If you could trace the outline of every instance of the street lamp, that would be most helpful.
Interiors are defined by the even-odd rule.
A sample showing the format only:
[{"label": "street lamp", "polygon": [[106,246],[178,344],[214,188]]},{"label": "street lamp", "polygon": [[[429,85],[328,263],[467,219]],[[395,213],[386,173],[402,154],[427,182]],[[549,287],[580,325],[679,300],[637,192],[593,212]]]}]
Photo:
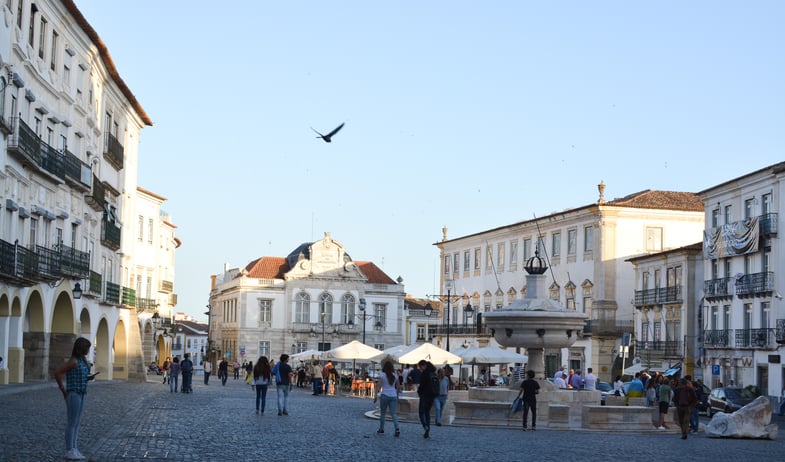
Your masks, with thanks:
[{"label": "street lamp", "polygon": [[464,325],[467,325],[468,318],[472,316],[473,311],[473,307],[471,305],[470,300],[464,308],[464,314],[465,312],[464,319]]},{"label": "street lamp", "polygon": [[431,303],[427,303],[424,308],[424,314],[426,317],[426,322],[425,341],[429,343],[431,342],[430,334],[429,331],[429,321],[431,314],[432,316],[433,310]]},{"label": "street lamp", "polygon": [[321,347],[318,351],[324,351],[325,345],[325,316],[326,314],[324,308],[322,308],[321,314],[322,334],[322,338]]},{"label": "street lamp", "polygon": [[[451,303],[451,299],[452,297],[451,292],[453,288],[453,280],[448,279],[444,281],[444,286],[447,291],[447,300],[446,319],[447,323],[446,346],[446,350],[449,351],[450,349],[450,325]],[[446,296],[442,294],[436,295],[429,295],[432,297],[436,297],[441,298]]]}]

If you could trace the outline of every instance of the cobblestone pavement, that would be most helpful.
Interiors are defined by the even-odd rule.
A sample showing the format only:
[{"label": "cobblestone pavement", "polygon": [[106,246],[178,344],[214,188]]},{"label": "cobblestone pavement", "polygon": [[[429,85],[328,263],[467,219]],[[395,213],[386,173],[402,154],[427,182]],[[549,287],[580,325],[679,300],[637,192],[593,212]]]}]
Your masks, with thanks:
[{"label": "cobblestone pavement", "polygon": [[[289,416],[277,417],[275,387],[270,387],[265,415],[255,415],[254,394],[249,385],[230,379],[224,387],[215,379],[205,387],[200,377],[195,377],[193,394],[169,393],[168,387],[157,381],[144,383],[100,382],[90,384],[79,439],[81,452],[94,461],[137,460],[230,460],[234,461],[271,460],[329,460],[399,461],[426,457],[431,460],[534,460],[538,461],[593,460],[600,458],[683,458],[712,461],[744,456],[747,460],[776,458],[785,453],[785,418],[774,417],[780,428],[779,438],[773,441],[712,439],[700,433],[683,442],[677,434],[625,434],[539,430],[524,432],[518,430],[433,426],[430,440],[423,439],[420,424],[401,423],[401,438],[394,438],[392,423],[387,422],[385,435],[377,435],[378,422],[364,417],[373,407],[371,400],[348,397],[312,396],[308,389],[295,389],[291,395]],[[0,461],[60,461],[64,455],[65,404],[54,382],[43,384],[0,386]]]}]

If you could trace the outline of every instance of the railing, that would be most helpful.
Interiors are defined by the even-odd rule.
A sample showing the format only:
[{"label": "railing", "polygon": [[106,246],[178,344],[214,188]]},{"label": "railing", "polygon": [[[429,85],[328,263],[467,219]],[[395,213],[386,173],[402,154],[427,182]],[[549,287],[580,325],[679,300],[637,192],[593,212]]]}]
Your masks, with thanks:
[{"label": "railing", "polygon": [[157,309],[158,305],[155,299],[145,298],[136,298],[136,305],[137,311],[148,311],[153,312]]},{"label": "railing", "polygon": [[774,348],[775,342],[774,343],[775,335],[774,329],[766,328],[759,328],[755,329],[737,329],[735,332],[735,348],[748,348],[769,349]]},{"label": "railing", "polygon": [[11,137],[8,144],[8,150],[20,157],[37,170],[42,172],[46,172],[57,178],[65,180],[65,172],[63,154],[58,151],[41,140],[35,132],[22,119],[16,118],[14,124],[17,127],[16,134]]},{"label": "railing", "polygon": [[704,293],[706,298],[719,297],[732,297],[731,286],[731,278],[727,277],[725,278],[719,278],[704,281]]},{"label": "railing", "polygon": [[89,190],[91,185],[92,169],[89,165],[83,162],[76,156],[66,149],[63,154],[63,158],[65,175],[65,180],[69,185],[78,187],[84,190]]},{"label": "railing", "polygon": [[59,268],[60,264],[60,255],[56,250],[50,249],[43,246],[37,245],[36,248],[36,253],[38,256],[38,265],[37,272],[39,277],[46,279],[56,279],[60,276],[60,272]]},{"label": "railing", "polygon": [[445,335],[448,333],[451,335],[464,335],[487,336],[491,335],[491,330],[484,325],[478,329],[476,325],[473,324],[469,325],[464,325],[454,324],[452,325],[430,325],[429,330],[435,335]]},{"label": "railing", "polygon": [[163,293],[172,293],[173,291],[173,282],[171,281],[162,280],[160,284],[160,289],[159,291]]},{"label": "railing", "polygon": [[98,178],[94,173],[92,179],[92,188],[91,193],[85,196],[86,201],[94,210],[98,211],[102,211],[104,208],[106,199],[105,188],[102,182]]},{"label": "railing", "polygon": [[704,333],[704,346],[713,347],[729,347],[730,330],[705,330]]},{"label": "railing", "polygon": [[115,136],[110,133],[105,133],[105,144],[104,155],[109,162],[119,170],[123,169],[124,155],[124,149]]},{"label": "railing", "polygon": [[41,167],[46,171],[58,178],[65,180],[65,170],[63,154],[53,147],[44,142],[41,142]]},{"label": "railing", "polygon": [[60,265],[60,275],[81,279],[88,278],[89,272],[90,256],[89,252],[81,251],[62,244],[59,245]]},{"label": "railing", "polygon": [[673,358],[682,357],[683,352],[682,341],[655,340],[647,341],[635,341],[636,352],[637,351],[641,353],[649,351],[660,353],[662,353],[664,357],[669,357]]},{"label": "railing", "polygon": [[102,286],[103,288],[102,276],[101,274],[90,270],[89,275],[87,291],[89,293],[100,297],[102,294]]},{"label": "railing", "polygon": [[136,297],[136,293],[135,289],[130,288],[126,287],[122,287],[122,305],[127,306],[136,306],[137,299]]},{"label": "railing", "polygon": [[176,306],[177,304],[178,299],[177,294],[173,293],[171,295],[170,293],[169,304],[172,306]]},{"label": "railing", "polygon": [[38,273],[38,255],[22,246],[4,241],[0,239],[0,274],[16,279],[23,279],[32,282]]},{"label": "railing", "polygon": [[775,341],[779,344],[785,344],[785,319],[777,319],[776,324]]},{"label": "railing", "polygon": [[112,250],[116,250],[120,248],[120,244],[121,234],[120,228],[113,223],[103,218],[101,229],[101,243]]},{"label": "railing", "polygon": [[759,230],[761,235],[764,236],[776,235],[778,232],[778,213],[770,213],[759,216]]},{"label": "railing", "polygon": [[120,285],[107,281],[105,284],[106,288],[105,296],[104,300],[109,303],[118,304],[120,303]]},{"label": "railing", "polygon": [[636,306],[651,305],[677,302],[682,301],[682,292],[680,284],[679,286],[673,286],[635,291],[635,299],[634,303]]},{"label": "railing", "polygon": [[774,272],[762,272],[760,273],[748,274],[740,276],[735,281],[735,293],[740,296],[745,295],[755,295],[773,291],[774,279]]}]

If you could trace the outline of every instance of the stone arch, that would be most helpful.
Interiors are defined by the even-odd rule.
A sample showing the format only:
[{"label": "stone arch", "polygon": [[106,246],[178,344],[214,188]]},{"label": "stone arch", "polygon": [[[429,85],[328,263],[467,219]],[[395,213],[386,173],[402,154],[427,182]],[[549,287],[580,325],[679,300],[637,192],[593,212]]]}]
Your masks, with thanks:
[{"label": "stone arch", "polygon": [[45,332],[45,327],[44,303],[40,292],[35,289],[31,289],[24,311],[22,328],[23,334],[22,342],[23,354],[23,381],[38,381],[47,379],[48,363],[49,339]]},{"label": "stone arch", "polygon": [[91,337],[90,334],[92,330],[92,325],[90,316],[89,311],[85,308],[83,308],[80,313],[79,318],[79,333],[84,337],[89,339]]},{"label": "stone arch", "polygon": [[129,351],[125,325],[124,321],[120,319],[114,329],[114,338],[112,344],[113,368],[113,378],[127,380],[129,372]]},{"label": "stone arch", "polygon": [[76,326],[73,302],[70,294],[66,291],[61,291],[57,297],[53,306],[51,318],[49,338],[49,352],[48,371],[50,377],[56,368],[70,357],[76,337]]},{"label": "stone arch", "polygon": [[112,350],[111,346],[108,322],[105,318],[101,318],[98,322],[95,338],[93,342],[93,359],[95,367],[94,372],[102,372],[95,378],[102,380],[109,380],[113,378],[111,369],[112,357]]},{"label": "stone arch", "polygon": [[10,308],[10,304],[9,299],[7,294],[4,294],[0,295],[0,317],[6,317],[10,316],[11,313]]}]

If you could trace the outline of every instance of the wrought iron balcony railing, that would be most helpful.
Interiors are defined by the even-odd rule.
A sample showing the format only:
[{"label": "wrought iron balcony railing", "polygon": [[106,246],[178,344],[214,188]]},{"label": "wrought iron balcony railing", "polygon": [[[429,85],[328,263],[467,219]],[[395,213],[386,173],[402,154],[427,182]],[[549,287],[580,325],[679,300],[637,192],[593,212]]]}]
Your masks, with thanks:
[{"label": "wrought iron balcony railing", "polygon": [[115,136],[110,133],[105,133],[105,139],[104,156],[117,170],[121,170],[123,168],[124,156],[124,149]]},{"label": "wrought iron balcony railing", "polygon": [[96,296],[100,297],[102,294],[103,282],[101,274],[90,270],[89,275],[87,292]]},{"label": "wrought iron balcony railing", "polygon": [[0,275],[13,280],[24,285],[32,285],[35,281],[39,270],[38,255],[34,252],[16,243],[12,244],[5,241],[0,240]]},{"label": "wrought iron balcony railing", "polygon": [[785,319],[777,319],[776,324],[775,341],[779,344],[785,344]]},{"label": "wrought iron balcony railing", "polygon": [[101,211],[105,208],[106,198],[105,187],[94,173],[92,176],[92,188],[90,193],[85,196],[86,201],[90,207],[97,211]]},{"label": "wrought iron balcony railing", "polygon": [[101,243],[105,246],[113,250],[119,249],[121,244],[121,231],[119,227],[106,219],[103,219],[101,229]]},{"label": "wrought iron balcony railing", "polygon": [[173,282],[171,281],[162,280],[160,284],[160,289],[159,291],[163,293],[172,293],[173,291]]},{"label": "wrought iron balcony railing", "polygon": [[601,320],[594,319],[585,321],[583,334],[588,334],[600,336],[612,336],[621,337],[622,334],[627,333],[632,333],[634,330],[634,325],[633,321]]},{"label": "wrought iron balcony railing", "polygon": [[63,154],[65,176],[65,180],[70,186],[75,187],[84,191],[89,191],[91,186],[92,174],[92,170],[91,166],[83,162],[76,156],[66,149]]},{"label": "wrought iron balcony railing", "polygon": [[731,289],[731,278],[727,277],[726,278],[722,278],[707,280],[704,281],[704,293],[706,298],[715,298],[732,297],[733,293]]},{"label": "wrought iron balcony railing", "polygon": [[147,298],[136,298],[136,305],[137,311],[146,311],[153,312],[157,309],[158,305],[157,301],[155,299]]},{"label": "wrought iron balcony railing", "polygon": [[758,328],[754,329],[735,329],[735,348],[774,349],[777,345],[775,341],[775,329],[765,328]]},{"label": "wrought iron balcony railing", "polygon": [[704,346],[711,347],[728,347],[730,344],[729,340],[731,331],[729,330],[705,330],[704,333]]},{"label": "wrought iron balcony railing", "polygon": [[60,274],[65,277],[70,277],[78,279],[86,279],[89,275],[90,256],[89,252],[81,251],[62,244],[57,246],[60,258]]},{"label": "wrought iron balcony railing", "polygon": [[451,325],[430,325],[429,330],[435,335],[445,335],[449,332],[450,335],[464,335],[485,337],[486,336],[491,336],[491,331],[488,327],[484,325],[479,328],[473,324],[462,325],[456,324]]},{"label": "wrought iron balcony railing", "polygon": [[760,234],[763,236],[770,236],[777,235],[778,231],[778,213],[770,213],[759,216],[759,224]]},{"label": "wrought iron balcony railing", "polygon": [[739,296],[752,296],[765,294],[773,292],[774,282],[774,272],[761,272],[759,273],[747,274],[740,276],[735,279],[735,293]]},{"label": "wrought iron balcony railing", "polygon": [[106,280],[105,287],[105,295],[104,300],[109,303],[116,304],[120,304],[120,286],[117,284],[107,281]]},{"label": "wrought iron balcony railing", "polygon": [[635,342],[636,351],[643,356],[647,352],[655,352],[662,355],[667,358],[679,358],[683,356],[683,349],[681,341],[655,340],[644,340],[640,341]]},{"label": "wrought iron balcony railing", "polygon": [[8,144],[8,148],[9,152],[17,156],[21,160],[35,170],[42,173],[45,172],[50,175],[61,180],[65,180],[65,172],[63,154],[58,151],[41,140],[34,130],[27,125],[22,119],[15,117],[13,123],[15,131],[10,138]]},{"label": "wrought iron balcony railing", "polygon": [[122,305],[131,307],[132,306],[136,306],[137,301],[136,294],[136,290],[131,288],[126,287],[122,287]]},{"label": "wrought iron balcony railing", "polygon": [[638,306],[653,305],[658,304],[679,302],[682,301],[682,290],[680,285],[678,286],[674,286],[662,288],[658,288],[635,291],[635,305]]}]

